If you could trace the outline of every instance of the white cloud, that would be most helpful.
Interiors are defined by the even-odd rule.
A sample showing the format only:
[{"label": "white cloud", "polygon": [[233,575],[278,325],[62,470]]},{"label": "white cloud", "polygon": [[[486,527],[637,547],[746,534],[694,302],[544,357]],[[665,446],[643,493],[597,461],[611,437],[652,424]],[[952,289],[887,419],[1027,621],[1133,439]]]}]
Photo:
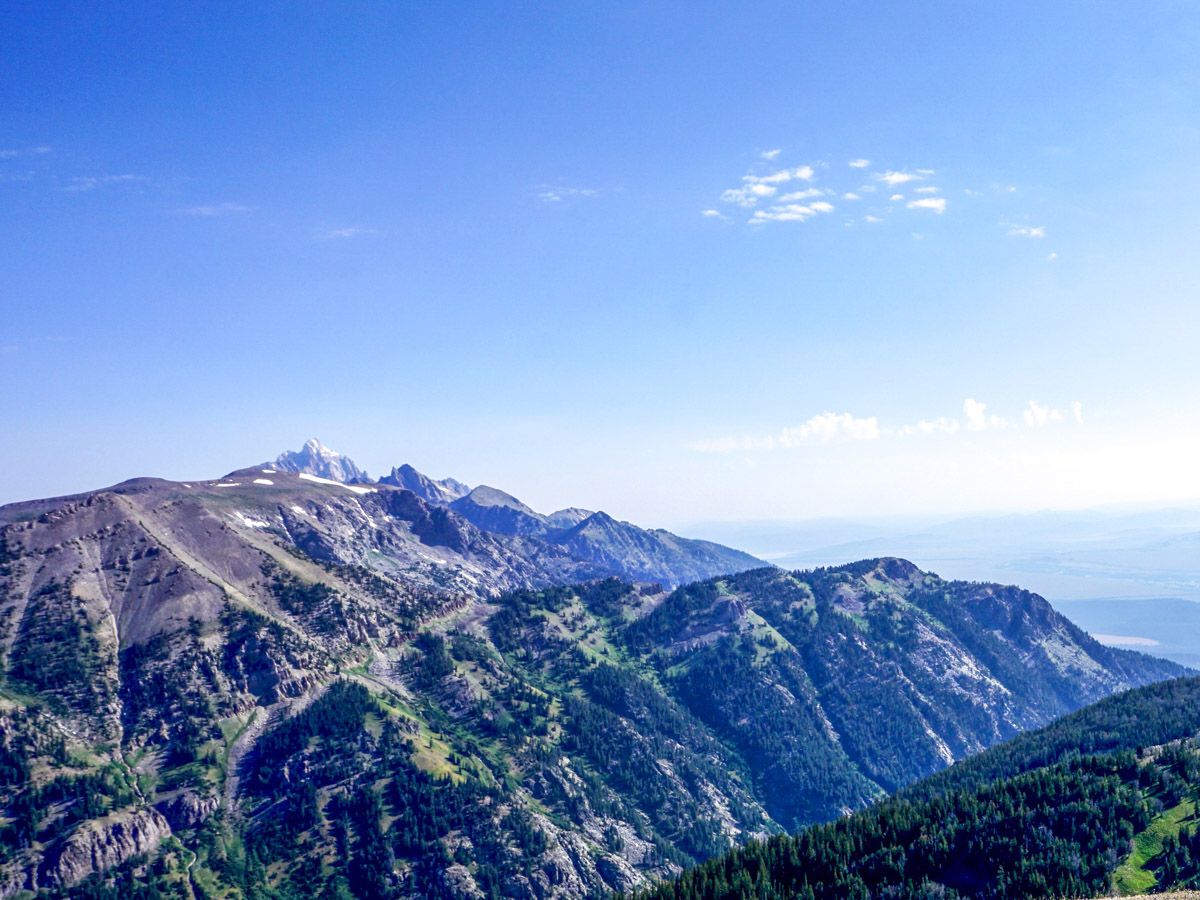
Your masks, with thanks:
[{"label": "white cloud", "polygon": [[1057,252],[1052,252],[1047,255],[1047,261],[1053,261],[1057,260],[1058,256]]},{"label": "white cloud", "polygon": [[916,173],[921,176],[926,177],[931,176],[935,174],[935,170],[931,168],[921,168],[916,170]]},{"label": "white cloud", "polygon": [[740,451],[784,449],[794,448],[806,444],[874,440],[880,436],[881,431],[876,417],[860,418],[848,413],[825,412],[812,417],[800,425],[782,429],[777,435],[755,435],[730,436],[693,442],[690,449],[708,453],[728,453]]},{"label": "white cloud", "polygon": [[861,200],[861,195],[851,192],[847,192],[843,194],[843,200],[850,201],[854,201]]},{"label": "white cloud", "polygon": [[863,217],[865,222],[873,224],[880,223],[883,221],[882,218],[872,215],[867,215]]},{"label": "white cloud", "polygon": [[328,240],[351,239],[357,237],[375,235],[379,233],[377,229],[363,226],[345,226],[325,230],[318,234],[319,239]]},{"label": "white cloud", "polygon": [[[1013,428],[1008,419],[988,412],[988,404],[968,397],[963,403],[961,417],[943,416],[922,419],[902,426],[882,426],[876,416],[859,417],[849,413],[824,412],[811,418],[799,425],[781,429],[777,434],[730,436],[693,443],[690,448],[704,452],[723,453],[742,451],[787,449],[809,444],[855,441],[872,441],[882,438],[898,438],[985,432]],[[1032,428],[1065,421],[1062,411],[1031,401],[1023,413],[1026,426]],[[1071,414],[1077,424],[1083,424],[1082,404],[1076,400],[1071,406]]]},{"label": "white cloud", "polygon": [[[805,165],[792,168],[785,168],[766,175],[755,175],[749,174],[742,177],[743,184],[739,187],[727,189],[721,193],[720,198],[723,202],[737,205],[747,209],[758,205],[759,201],[776,194],[779,186],[795,180],[811,181],[816,173],[812,166]],[[780,198],[780,202],[788,202],[824,194],[821,190],[813,188],[791,193]]]},{"label": "white cloud", "polygon": [[224,203],[200,205],[177,209],[178,214],[200,217],[213,217],[225,215],[245,213],[254,211],[256,207],[234,202],[224,202]]},{"label": "white cloud", "polygon": [[820,213],[828,213],[833,211],[834,207],[826,201],[817,201],[807,205],[799,204],[789,204],[775,205],[765,210],[756,210],[752,218],[748,220],[748,224],[762,224],[768,222],[804,221]]},{"label": "white cloud", "polygon": [[938,193],[940,189],[935,186],[923,186],[915,188],[914,192],[921,194],[931,194]]},{"label": "white cloud", "polygon": [[806,205],[790,204],[785,206],[776,206],[766,210],[756,210],[749,224],[760,224],[772,221],[804,221],[814,216],[817,212]]},{"label": "white cloud", "polygon": [[736,189],[728,189],[722,193],[720,199],[727,203],[732,203],[744,207],[751,207],[757,204],[758,200],[773,195],[778,189],[771,185],[760,183],[752,183]]},{"label": "white cloud", "polygon": [[811,181],[816,171],[811,166],[805,165],[790,169],[783,169],[764,176],[744,175],[742,181],[752,184],[774,184],[785,183],[792,180],[798,180]]},{"label": "white cloud", "polygon": [[756,437],[748,436],[732,436],[696,441],[688,445],[691,450],[706,453],[717,453],[721,454],[741,451],[762,450],[772,449],[775,445],[774,439],[770,437]]},{"label": "white cloud", "polygon": [[905,199],[902,194],[896,193],[898,194],[892,194],[889,198],[889,202],[899,202]]},{"label": "white cloud", "polygon": [[1063,421],[1064,416],[1061,411],[1041,404],[1034,400],[1030,400],[1028,406],[1023,414],[1026,424],[1030,427],[1043,427],[1048,424]]},{"label": "white cloud", "polygon": [[90,191],[113,184],[137,182],[143,180],[141,176],[129,174],[122,174],[118,175],[111,175],[80,177],[74,178],[65,186],[64,190],[74,192],[85,192]]},{"label": "white cloud", "polygon": [[1010,236],[1014,236],[1032,238],[1036,239],[1045,238],[1047,235],[1045,226],[1012,226],[1007,233]]},{"label": "white cloud", "polygon": [[963,408],[966,429],[972,431],[980,431],[992,428],[1001,428],[1007,426],[1007,421],[998,416],[986,414],[987,405],[982,402],[969,398],[964,401]]},{"label": "white cloud", "polygon": [[960,430],[961,424],[957,419],[942,417],[931,420],[920,420],[914,425],[905,426],[899,430],[899,434],[907,436],[914,435],[925,435],[939,433],[956,433]]},{"label": "white cloud", "polygon": [[585,198],[593,198],[599,195],[600,191],[596,189],[567,187],[544,186],[539,188],[536,194],[537,199],[543,202],[552,203],[561,202],[568,199]]},{"label": "white cloud", "polygon": [[781,154],[781,149],[777,148],[771,150],[763,151],[760,155],[761,158],[765,160],[771,161],[777,158]]},{"label": "white cloud", "polygon": [[709,208],[701,211],[701,215],[707,218],[723,218],[723,215],[716,209]]},{"label": "white cloud", "polygon": [[946,200],[943,198],[935,198],[927,197],[907,202],[907,208],[912,209],[928,209],[940,215],[945,212],[946,206]]},{"label": "white cloud", "polygon": [[28,156],[43,155],[51,153],[53,149],[49,146],[42,145],[38,146],[25,148],[6,148],[0,149],[0,159],[10,159]]},{"label": "white cloud", "polygon": [[780,202],[794,202],[826,195],[826,191],[816,188],[809,188],[800,191],[792,192],[782,195],[778,198]]},{"label": "white cloud", "polygon": [[870,166],[870,161],[863,158],[852,160],[848,164],[851,168],[860,169]]},{"label": "white cloud", "polygon": [[855,440],[875,440],[881,435],[877,417],[858,418],[849,413],[840,413],[826,412],[811,418],[799,426],[783,429],[778,439],[780,446],[793,447],[803,443],[816,442],[827,443],[836,441]]},{"label": "white cloud", "polygon": [[875,178],[891,187],[893,187],[913,181],[923,180],[924,176],[920,174],[889,170],[881,174],[877,174]]}]

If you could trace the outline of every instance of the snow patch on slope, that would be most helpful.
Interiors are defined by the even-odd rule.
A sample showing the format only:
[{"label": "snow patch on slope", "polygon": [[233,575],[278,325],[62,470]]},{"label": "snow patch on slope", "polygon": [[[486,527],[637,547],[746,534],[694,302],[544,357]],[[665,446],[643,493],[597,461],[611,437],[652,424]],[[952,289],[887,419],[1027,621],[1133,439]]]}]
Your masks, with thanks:
[{"label": "snow patch on slope", "polygon": [[297,478],[317,483],[339,487],[350,491],[356,494],[364,494],[377,492],[375,488],[352,485],[306,473],[300,473]]}]

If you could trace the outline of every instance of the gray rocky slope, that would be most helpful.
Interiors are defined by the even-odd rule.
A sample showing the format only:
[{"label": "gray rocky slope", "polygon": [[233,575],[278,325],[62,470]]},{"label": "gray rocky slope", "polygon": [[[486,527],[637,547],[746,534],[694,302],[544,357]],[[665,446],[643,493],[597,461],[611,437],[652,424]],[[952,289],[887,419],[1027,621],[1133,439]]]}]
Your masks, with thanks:
[{"label": "gray rocky slope", "polygon": [[[459,500],[543,519],[490,490],[431,502],[390,483],[354,483],[262,466],[210,481],[134,480],[104,491],[0,507],[0,898],[28,888],[65,896],[84,880],[136,871],[197,895],[296,897],[363,883],[362,859],[384,860],[380,896],[580,897],[640,885],[747,838],[834,815],[1016,732],[1121,688],[1177,674],[1172,664],[1101,647],[1027,591],[947,582],[893,559],[806,573],[743,569],[710,547],[582,511],[528,532],[489,520],[491,532],[465,518]],[[600,579],[615,573],[633,580],[682,556],[691,565],[655,582],[710,578],[679,590]]]}]

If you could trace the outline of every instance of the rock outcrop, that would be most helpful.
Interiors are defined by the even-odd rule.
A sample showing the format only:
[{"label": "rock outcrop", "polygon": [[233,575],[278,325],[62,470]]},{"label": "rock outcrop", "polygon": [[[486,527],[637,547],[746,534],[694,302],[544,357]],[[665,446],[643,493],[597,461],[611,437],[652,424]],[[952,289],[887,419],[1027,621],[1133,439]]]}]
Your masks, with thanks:
[{"label": "rock outcrop", "polygon": [[141,808],[111,814],[102,818],[84,822],[46,854],[30,889],[72,887],[91,874],[105,871],[134,857],[155,850],[163,839],[172,833],[166,818],[154,808]]}]

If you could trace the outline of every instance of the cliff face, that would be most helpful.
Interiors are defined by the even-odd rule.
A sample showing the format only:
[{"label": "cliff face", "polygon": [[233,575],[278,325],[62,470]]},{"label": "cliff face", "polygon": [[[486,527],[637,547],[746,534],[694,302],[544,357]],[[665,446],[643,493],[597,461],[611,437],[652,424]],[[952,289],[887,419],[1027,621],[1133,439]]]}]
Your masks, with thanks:
[{"label": "cliff face", "polygon": [[32,891],[41,888],[53,889],[73,887],[90,875],[107,871],[138,855],[152,853],[172,831],[166,820],[156,809],[142,808],[114,813],[103,818],[84,822],[43,860],[36,873],[36,878],[25,886]]}]

